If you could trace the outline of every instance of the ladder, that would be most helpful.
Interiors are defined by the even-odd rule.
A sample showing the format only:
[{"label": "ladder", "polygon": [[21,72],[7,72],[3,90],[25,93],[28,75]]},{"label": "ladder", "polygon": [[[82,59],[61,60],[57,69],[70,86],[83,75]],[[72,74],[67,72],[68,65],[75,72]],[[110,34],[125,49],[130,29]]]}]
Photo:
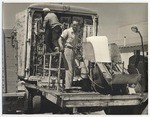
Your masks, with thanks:
[{"label": "ladder", "polygon": [[44,59],[43,68],[44,72],[43,70],[43,75],[44,79],[46,76],[48,79],[48,87],[51,88],[50,84],[50,80],[51,81],[53,77],[53,73],[51,72],[54,72],[58,74],[54,77],[56,77],[56,83],[55,81],[56,85],[56,89],[57,91],[62,90],[63,90],[63,83],[61,87],[60,85],[60,80],[63,80],[60,78],[61,70],[65,70],[65,68],[61,68],[62,58],[62,53],[60,52],[54,52],[52,53],[48,53],[44,54]]}]

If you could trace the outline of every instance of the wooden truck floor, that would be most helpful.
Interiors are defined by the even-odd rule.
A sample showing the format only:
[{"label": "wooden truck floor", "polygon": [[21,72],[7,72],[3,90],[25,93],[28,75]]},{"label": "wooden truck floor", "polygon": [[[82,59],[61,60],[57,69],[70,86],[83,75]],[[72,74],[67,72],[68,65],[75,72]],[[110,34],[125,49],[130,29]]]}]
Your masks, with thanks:
[{"label": "wooden truck floor", "polygon": [[80,91],[72,93],[69,93],[59,92],[56,90],[52,90],[35,86],[36,85],[26,84],[24,85],[29,88],[33,88],[42,92],[42,95],[55,104],[56,104],[61,107],[72,107],[70,108],[79,107],[100,107],[117,106],[129,106],[140,105],[143,99],[147,97],[147,93],[141,94],[123,95],[105,95],[95,92],[86,92]]}]

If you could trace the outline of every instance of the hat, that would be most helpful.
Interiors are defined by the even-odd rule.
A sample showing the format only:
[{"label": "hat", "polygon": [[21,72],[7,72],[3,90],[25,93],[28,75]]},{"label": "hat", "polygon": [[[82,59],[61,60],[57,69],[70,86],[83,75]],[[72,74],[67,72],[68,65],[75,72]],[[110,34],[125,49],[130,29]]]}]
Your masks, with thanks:
[{"label": "hat", "polygon": [[49,12],[51,10],[48,8],[43,8],[43,11],[47,12],[45,11]]}]

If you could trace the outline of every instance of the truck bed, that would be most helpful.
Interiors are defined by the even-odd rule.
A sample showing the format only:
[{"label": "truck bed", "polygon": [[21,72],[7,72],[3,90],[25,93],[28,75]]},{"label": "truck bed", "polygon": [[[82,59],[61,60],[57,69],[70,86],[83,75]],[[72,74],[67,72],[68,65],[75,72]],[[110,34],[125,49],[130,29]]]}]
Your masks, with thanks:
[{"label": "truck bed", "polygon": [[47,99],[55,104],[56,104],[61,107],[100,107],[117,106],[122,106],[139,105],[146,96],[147,98],[147,94],[146,93],[142,94],[123,95],[107,95],[101,94],[97,92],[90,92],[78,91],[71,93],[59,92],[56,90],[49,89],[38,87],[34,85],[30,84],[25,84],[25,86],[29,88],[33,88],[42,92],[42,95],[47,98]]}]

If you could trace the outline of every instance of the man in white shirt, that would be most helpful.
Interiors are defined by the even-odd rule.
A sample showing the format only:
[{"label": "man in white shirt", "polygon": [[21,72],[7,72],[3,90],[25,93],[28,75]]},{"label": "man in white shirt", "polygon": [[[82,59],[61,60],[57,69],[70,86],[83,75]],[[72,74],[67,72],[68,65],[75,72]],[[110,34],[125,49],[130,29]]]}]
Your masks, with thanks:
[{"label": "man in white shirt", "polygon": [[72,25],[70,28],[66,29],[62,32],[62,34],[58,40],[58,42],[60,49],[61,52],[64,52],[64,56],[65,72],[65,89],[70,89],[70,88],[72,84],[73,79],[74,63],[74,50],[73,50],[75,46],[78,42],[78,30],[79,22],[77,20],[73,20]]}]

